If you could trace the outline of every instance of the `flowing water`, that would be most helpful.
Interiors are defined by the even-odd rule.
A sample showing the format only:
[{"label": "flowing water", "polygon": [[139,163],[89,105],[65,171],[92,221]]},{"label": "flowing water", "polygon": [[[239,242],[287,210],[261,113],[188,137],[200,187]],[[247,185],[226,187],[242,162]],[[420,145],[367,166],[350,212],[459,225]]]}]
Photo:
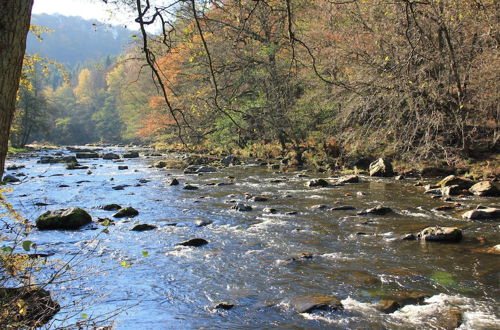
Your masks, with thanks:
[{"label": "flowing water", "polygon": [[[8,198],[23,215],[33,220],[46,210],[77,206],[85,209],[95,218],[112,218],[112,212],[102,210],[100,206],[111,203],[134,207],[141,213],[135,218],[118,220],[111,226],[93,225],[77,231],[33,231],[29,238],[38,245],[38,253],[55,253],[48,259],[66,261],[72,258],[71,281],[48,287],[67,312],[56,315],[52,328],[73,324],[84,317],[112,317],[116,329],[385,329],[409,329],[446,328],[447,311],[459,309],[463,315],[461,329],[499,329],[499,256],[477,251],[500,243],[498,222],[461,220],[460,213],[479,204],[498,207],[500,198],[468,197],[454,200],[463,204],[458,210],[438,213],[430,210],[444,203],[424,195],[422,189],[414,186],[415,181],[361,177],[362,183],[326,188],[306,188],[305,181],[323,174],[300,172],[275,173],[265,167],[248,165],[220,168],[217,172],[200,175],[184,175],[181,170],[167,170],[148,167],[156,158],[128,159],[121,163],[100,159],[79,160],[82,165],[90,166],[93,174],[86,174],[87,170],[66,170],[64,164],[37,164],[38,157],[67,150],[53,150],[7,161],[27,167],[17,171],[28,174],[21,184],[13,184]],[[464,238],[461,243],[447,244],[400,240],[404,234],[421,230],[430,225],[457,226],[463,230]],[[393,313],[383,313],[376,309],[379,299],[400,292],[426,292],[430,297],[421,305],[408,305]],[[344,310],[298,313],[293,307],[294,301],[317,295],[337,296],[344,306]],[[390,207],[395,212],[382,216],[357,216],[357,211],[378,205]],[[182,247],[175,244],[196,237],[205,239],[210,243],[201,247]],[[318,203],[330,206],[353,205],[357,210],[334,211],[314,208]],[[159,226],[156,230],[138,232],[129,230],[139,222]],[[241,212],[230,209],[237,201],[253,206],[253,211]],[[245,193],[268,197],[266,202],[254,202],[245,198]],[[218,301],[236,304],[231,310],[213,309]],[[194,222],[201,219],[213,222],[207,226],[197,227]],[[186,182],[199,186],[198,190],[181,189]],[[174,176],[182,183],[171,187],[166,183]],[[313,258],[291,258],[304,252],[311,253]],[[263,212],[266,207],[276,208],[275,214]],[[130,185],[122,190],[111,189],[120,184]],[[487,243],[483,246],[476,240],[483,235]],[[103,151],[123,152],[122,148],[110,148]],[[118,165],[128,165],[128,170],[118,170]]]}]

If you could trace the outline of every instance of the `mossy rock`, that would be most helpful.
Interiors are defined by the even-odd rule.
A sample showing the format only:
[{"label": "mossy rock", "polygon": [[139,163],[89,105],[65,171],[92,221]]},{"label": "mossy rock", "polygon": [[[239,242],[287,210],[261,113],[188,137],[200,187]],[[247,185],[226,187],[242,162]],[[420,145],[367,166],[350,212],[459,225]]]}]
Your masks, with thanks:
[{"label": "mossy rock", "polygon": [[84,210],[80,208],[72,207],[73,208],[54,210],[50,210],[46,212],[39,216],[36,220],[36,225],[38,229],[43,230],[52,230],[56,229],[69,230],[73,230],[78,229],[82,226],[92,222],[92,217]]},{"label": "mossy rock", "polygon": [[126,207],[121,209],[112,216],[118,218],[129,217],[134,217],[138,215],[139,213],[137,210],[132,207]]}]

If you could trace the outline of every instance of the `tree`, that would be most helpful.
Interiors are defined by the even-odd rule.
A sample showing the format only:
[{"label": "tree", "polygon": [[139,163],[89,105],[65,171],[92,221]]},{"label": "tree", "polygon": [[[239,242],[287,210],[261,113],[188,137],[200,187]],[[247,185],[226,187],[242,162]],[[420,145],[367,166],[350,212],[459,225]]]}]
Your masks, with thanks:
[{"label": "tree", "polygon": [[0,84],[0,179],[3,175],[6,155],[8,148],[9,132],[15,109],[16,96],[19,84],[21,74],[23,59],[26,47],[26,40],[30,25],[31,12],[33,4],[33,0],[11,0],[0,2],[0,43]]}]

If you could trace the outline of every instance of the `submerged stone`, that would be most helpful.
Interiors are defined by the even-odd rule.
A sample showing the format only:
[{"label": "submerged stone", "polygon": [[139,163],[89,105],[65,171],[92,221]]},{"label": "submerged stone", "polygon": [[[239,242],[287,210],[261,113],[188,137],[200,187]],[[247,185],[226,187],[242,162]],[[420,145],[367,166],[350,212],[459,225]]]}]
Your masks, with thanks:
[{"label": "submerged stone", "polygon": [[311,313],[317,311],[333,311],[342,310],[343,306],[341,302],[338,298],[332,296],[320,295],[315,295],[313,296],[307,296],[295,298],[290,302],[292,308],[299,313]]}]

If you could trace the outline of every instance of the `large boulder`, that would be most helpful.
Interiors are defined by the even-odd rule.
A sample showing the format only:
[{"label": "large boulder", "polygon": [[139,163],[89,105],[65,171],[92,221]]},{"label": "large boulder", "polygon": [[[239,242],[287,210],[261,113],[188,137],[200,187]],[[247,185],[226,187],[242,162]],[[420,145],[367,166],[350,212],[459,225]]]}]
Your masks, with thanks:
[{"label": "large boulder", "polygon": [[50,210],[46,212],[39,216],[36,220],[36,227],[41,230],[55,230],[59,229],[64,230],[74,230],[79,228],[82,226],[92,222],[92,217],[84,210],[80,208],[75,207],[71,207],[71,208],[55,210]]},{"label": "large boulder", "polygon": [[499,196],[500,194],[500,193],[499,189],[490,182],[488,181],[482,181],[480,182],[475,184],[468,190],[473,194],[479,196]]},{"label": "large boulder", "polygon": [[417,236],[418,239],[427,241],[446,242],[459,242],[462,238],[462,231],[456,227],[442,227],[437,226],[433,227],[428,227],[421,231]]},{"label": "large boulder", "polygon": [[392,165],[389,161],[382,159],[384,158],[380,158],[374,162],[371,163],[369,167],[369,172],[370,176],[375,176],[384,177],[391,176],[394,174],[393,170]]},{"label": "large boulder", "polygon": [[50,292],[44,289],[35,287],[23,287],[19,288],[0,288],[0,306],[2,306],[2,311],[0,314],[0,325],[4,328],[14,329],[21,328],[38,328],[49,322],[52,317],[59,312],[60,308],[59,304],[51,298]]},{"label": "large boulder", "polygon": [[449,175],[439,182],[438,181],[438,185],[442,187],[453,186],[457,186],[461,189],[467,189],[471,188],[474,184],[474,182],[473,181],[466,178],[460,177],[453,175]]},{"label": "large boulder", "polygon": [[480,208],[482,209],[477,209],[468,211],[463,214],[462,218],[466,219],[475,220],[482,220],[499,219],[500,217],[500,209],[496,208]]}]

